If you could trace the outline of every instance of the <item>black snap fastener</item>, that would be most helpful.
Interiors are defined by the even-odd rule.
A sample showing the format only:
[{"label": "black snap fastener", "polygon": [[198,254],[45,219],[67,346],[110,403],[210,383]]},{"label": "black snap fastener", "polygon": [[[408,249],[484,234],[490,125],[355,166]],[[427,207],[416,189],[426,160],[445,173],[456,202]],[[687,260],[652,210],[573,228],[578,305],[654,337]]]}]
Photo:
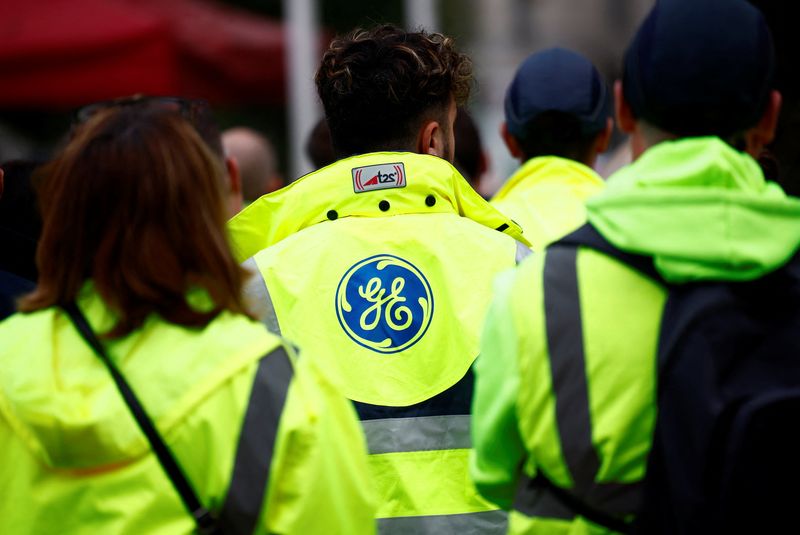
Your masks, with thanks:
[{"label": "black snap fastener", "polygon": [[390,208],[390,203],[385,200],[381,200],[379,204],[379,209],[384,212],[388,211]]},{"label": "black snap fastener", "polygon": [[327,213],[327,218],[332,221],[337,219],[338,218],[338,214],[337,211],[333,210],[329,210]]},{"label": "black snap fastener", "polygon": [[434,206],[436,202],[436,198],[432,195],[428,195],[427,197],[426,195],[425,202],[426,206],[430,207]]}]

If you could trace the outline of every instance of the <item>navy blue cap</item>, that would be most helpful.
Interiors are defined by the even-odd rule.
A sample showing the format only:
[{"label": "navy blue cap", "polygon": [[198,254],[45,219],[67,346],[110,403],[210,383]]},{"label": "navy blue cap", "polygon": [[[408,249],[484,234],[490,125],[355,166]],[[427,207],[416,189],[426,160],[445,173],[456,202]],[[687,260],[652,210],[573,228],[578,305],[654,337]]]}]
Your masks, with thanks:
[{"label": "navy blue cap", "polygon": [[681,136],[716,135],[726,137],[755,125],[763,113],[770,94],[775,63],[772,42],[767,24],[759,11],[744,0],[658,0],[636,34],[625,55],[623,85],[625,98],[635,116],[673,134]]},{"label": "navy blue cap", "polygon": [[596,133],[603,129],[612,113],[612,100],[607,86],[602,76],[588,59],[574,52],[561,48],[551,48],[530,55],[519,67],[507,91],[505,101],[505,113],[507,126],[510,133],[520,139],[524,139],[527,125],[543,112],[556,111],[571,114],[581,121],[583,132],[587,134]]}]

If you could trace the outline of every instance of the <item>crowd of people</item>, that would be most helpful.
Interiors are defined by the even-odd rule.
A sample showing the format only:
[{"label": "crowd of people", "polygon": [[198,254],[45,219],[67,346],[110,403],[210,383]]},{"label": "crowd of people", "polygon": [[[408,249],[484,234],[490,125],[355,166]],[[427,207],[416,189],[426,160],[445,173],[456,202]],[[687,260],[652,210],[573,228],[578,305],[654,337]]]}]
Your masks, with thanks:
[{"label": "crowd of people", "polygon": [[[775,54],[769,28],[760,12],[744,0],[659,0],[625,51],[623,78],[610,86],[586,57],[559,47],[535,52],[520,65],[506,93],[502,139],[521,166],[489,201],[475,190],[487,164],[466,106],[472,87],[472,63],[447,35],[380,25],[333,39],[314,77],[325,115],[306,145],[318,169],[286,185],[268,139],[245,127],[220,132],[206,103],[177,97],[138,96],[91,104],[79,110],[63,145],[46,165],[3,166],[7,186],[0,210],[3,233],[13,237],[0,264],[0,533],[430,534],[755,533],[789,531],[800,468],[794,452],[800,440],[792,425],[800,410],[800,259],[800,201],[767,179],[758,159],[774,138],[783,100],[774,87]],[[608,146],[615,126],[630,136],[633,162],[604,181],[592,168]]]}]

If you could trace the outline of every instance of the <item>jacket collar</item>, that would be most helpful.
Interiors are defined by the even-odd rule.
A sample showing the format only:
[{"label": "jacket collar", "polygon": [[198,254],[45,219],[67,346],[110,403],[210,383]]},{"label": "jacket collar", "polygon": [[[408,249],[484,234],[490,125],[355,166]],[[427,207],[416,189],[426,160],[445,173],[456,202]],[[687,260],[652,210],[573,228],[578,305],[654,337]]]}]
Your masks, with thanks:
[{"label": "jacket collar", "polygon": [[519,226],[495,209],[476,192],[450,163],[434,156],[402,152],[379,152],[350,157],[306,175],[284,188],[260,198],[230,220],[228,224],[232,248],[237,259],[241,261],[301,230],[324,221],[347,217],[383,217],[407,214],[430,213],[451,213],[466,217],[487,227],[501,231],[527,245]]},{"label": "jacket collar", "polygon": [[590,183],[602,187],[604,183],[603,179],[591,168],[577,161],[554,156],[542,156],[533,158],[525,162],[503,185],[493,196],[493,201],[503,199],[516,189],[526,189],[542,183],[556,181],[562,184],[583,184]]}]

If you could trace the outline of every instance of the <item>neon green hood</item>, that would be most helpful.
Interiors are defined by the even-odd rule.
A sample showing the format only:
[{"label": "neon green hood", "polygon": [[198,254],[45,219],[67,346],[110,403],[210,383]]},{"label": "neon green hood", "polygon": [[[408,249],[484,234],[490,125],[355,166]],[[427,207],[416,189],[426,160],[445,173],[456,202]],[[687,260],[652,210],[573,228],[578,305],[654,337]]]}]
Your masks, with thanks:
[{"label": "neon green hood", "polygon": [[639,160],[609,177],[607,189],[587,202],[588,219],[611,243],[625,251],[653,256],[656,268],[667,281],[677,283],[695,280],[751,280],[782,266],[800,246],[800,200],[787,196],[777,184],[766,181],[756,161],[748,155],[735,150],[718,138],[706,137],[664,142],[646,151]]}]

